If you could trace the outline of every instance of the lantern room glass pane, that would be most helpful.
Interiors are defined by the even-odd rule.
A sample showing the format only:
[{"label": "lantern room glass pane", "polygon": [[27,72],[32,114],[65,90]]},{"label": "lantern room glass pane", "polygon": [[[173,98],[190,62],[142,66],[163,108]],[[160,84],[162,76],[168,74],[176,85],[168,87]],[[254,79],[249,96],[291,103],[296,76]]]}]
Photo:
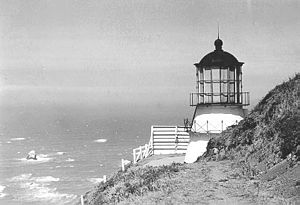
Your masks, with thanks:
[{"label": "lantern room glass pane", "polygon": [[220,103],[220,84],[218,81],[217,83],[213,83],[213,102],[216,103]]},{"label": "lantern room glass pane", "polygon": [[211,83],[206,82],[204,88],[204,92],[207,93],[212,93],[211,87]]},{"label": "lantern room glass pane", "polygon": [[234,77],[235,71],[234,69],[230,69],[229,72],[229,79],[227,80],[234,81]]},{"label": "lantern room glass pane", "polygon": [[226,69],[221,69],[221,81],[227,81],[228,74],[228,70]]},{"label": "lantern room glass pane", "polygon": [[228,101],[228,95],[227,91],[228,85],[227,81],[223,81],[223,83],[221,83],[221,102],[223,103]]},{"label": "lantern room glass pane", "polygon": [[200,76],[199,78],[200,80],[204,80],[204,78],[203,69],[201,73],[201,71],[199,72]]},{"label": "lantern room glass pane", "polygon": [[209,69],[204,69],[204,80],[207,81],[211,81],[211,70]]},{"label": "lantern room glass pane", "polygon": [[220,79],[220,75],[219,71],[220,73],[219,69],[212,69],[212,79],[215,83],[215,81],[219,81]]}]

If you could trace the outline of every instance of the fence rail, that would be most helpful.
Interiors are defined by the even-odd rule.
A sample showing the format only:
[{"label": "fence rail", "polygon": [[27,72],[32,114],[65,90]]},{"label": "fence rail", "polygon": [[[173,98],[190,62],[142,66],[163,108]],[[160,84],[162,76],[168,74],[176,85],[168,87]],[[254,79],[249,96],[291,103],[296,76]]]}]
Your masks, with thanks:
[{"label": "fence rail", "polygon": [[152,155],[153,155],[153,147],[151,142],[150,140],[149,144],[145,144],[144,146],[141,146],[138,148],[133,149],[133,163],[137,163],[139,161]]},{"label": "fence rail", "polygon": [[155,125],[151,127],[151,133],[149,143],[134,149],[133,150],[133,162],[135,163],[139,161],[152,155],[162,154],[185,153],[186,153],[187,147],[190,139],[189,134],[190,133],[186,132],[186,127],[182,126],[171,126]]},{"label": "fence rail", "polygon": [[190,139],[189,134],[190,133],[186,132],[186,128],[182,126],[167,126],[155,125],[157,126],[153,126],[153,132],[152,136],[153,146],[153,154],[161,154],[186,153],[187,147],[189,143]]}]

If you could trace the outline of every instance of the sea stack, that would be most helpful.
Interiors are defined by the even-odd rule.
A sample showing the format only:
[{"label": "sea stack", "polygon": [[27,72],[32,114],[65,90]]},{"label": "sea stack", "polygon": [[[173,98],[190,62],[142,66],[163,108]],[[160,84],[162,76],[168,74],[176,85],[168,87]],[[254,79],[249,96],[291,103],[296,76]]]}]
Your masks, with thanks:
[{"label": "sea stack", "polygon": [[28,154],[26,158],[28,160],[37,160],[37,158],[36,154],[34,150],[31,150]]}]

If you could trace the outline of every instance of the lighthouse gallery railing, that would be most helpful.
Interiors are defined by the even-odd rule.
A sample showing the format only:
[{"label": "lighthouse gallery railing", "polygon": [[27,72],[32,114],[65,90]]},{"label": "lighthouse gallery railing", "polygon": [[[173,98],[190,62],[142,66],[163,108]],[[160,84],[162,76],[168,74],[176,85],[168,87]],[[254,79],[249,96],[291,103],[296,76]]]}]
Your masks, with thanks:
[{"label": "lighthouse gallery railing", "polygon": [[250,97],[249,92],[245,92],[237,93],[231,92],[233,93],[227,92],[229,93],[190,93],[190,105],[192,106],[196,106],[199,104],[218,104],[223,105],[221,104],[232,105],[241,105],[246,106],[250,104]]}]

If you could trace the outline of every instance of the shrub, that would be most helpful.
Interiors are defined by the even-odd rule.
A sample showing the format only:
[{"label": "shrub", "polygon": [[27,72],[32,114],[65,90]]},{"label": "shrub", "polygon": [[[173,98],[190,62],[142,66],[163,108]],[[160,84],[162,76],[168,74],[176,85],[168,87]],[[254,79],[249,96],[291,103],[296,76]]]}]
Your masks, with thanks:
[{"label": "shrub", "polygon": [[150,191],[165,190],[167,188],[167,184],[162,183],[158,180],[165,177],[170,178],[175,172],[179,172],[179,168],[182,169],[182,165],[174,163],[168,166],[152,167],[148,166],[143,168],[140,167],[138,168],[134,166],[129,168],[126,172],[119,171],[114,175],[105,183],[100,183],[93,194],[90,204],[95,204],[116,203],[120,201],[133,195],[137,195],[138,196],[142,195],[146,192]]}]

